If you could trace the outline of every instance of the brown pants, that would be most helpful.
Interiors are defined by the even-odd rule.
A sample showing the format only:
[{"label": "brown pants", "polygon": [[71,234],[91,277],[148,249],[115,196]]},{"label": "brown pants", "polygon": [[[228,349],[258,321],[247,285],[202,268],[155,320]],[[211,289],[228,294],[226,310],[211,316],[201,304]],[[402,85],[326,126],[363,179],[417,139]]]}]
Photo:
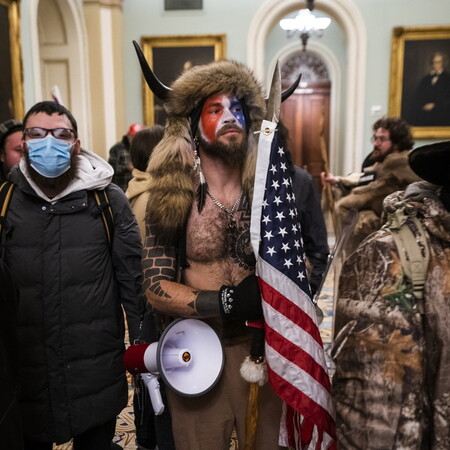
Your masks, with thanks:
[{"label": "brown pants", "polygon": [[[167,389],[169,404],[172,420],[174,438],[177,450],[229,450],[231,437],[234,427],[236,430],[240,449],[244,449],[245,439],[245,421],[249,384],[243,380],[239,372],[241,364],[249,353],[249,341],[232,346],[224,347],[225,359],[224,369],[221,378],[214,388],[203,396],[193,398],[183,397]],[[261,450],[271,450],[278,449],[278,437],[281,413],[281,401],[274,393],[267,382],[260,390],[259,399],[259,417],[256,441],[256,449]]]}]

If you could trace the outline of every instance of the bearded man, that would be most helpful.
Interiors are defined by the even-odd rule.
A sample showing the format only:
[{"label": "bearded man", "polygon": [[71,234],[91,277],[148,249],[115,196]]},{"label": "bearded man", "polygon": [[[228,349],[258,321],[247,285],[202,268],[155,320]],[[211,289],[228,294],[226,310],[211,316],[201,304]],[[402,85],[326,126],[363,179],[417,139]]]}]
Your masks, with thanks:
[{"label": "bearded man", "polygon": [[[126,311],[131,341],[138,337],[140,319],[145,303],[141,293],[141,247],[139,231],[127,199],[121,189],[110,183],[114,171],[103,159],[82,148],[77,135],[77,124],[71,113],[61,105],[48,101],[37,103],[28,111],[23,121],[22,158],[19,165],[12,168],[9,178],[14,186],[4,228],[5,244],[3,258],[19,288],[18,331],[18,345],[21,358],[19,401],[26,449],[51,449],[53,443],[61,444],[73,438],[74,449],[111,449],[117,415],[127,404],[127,382],[122,361],[124,349],[124,329],[122,305]],[[102,208],[112,209],[113,229],[106,230],[101,213]],[[105,191],[109,200],[99,206],[94,197]]]},{"label": "bearded man", "polygon": [[367,157],[363,164],[363,171],[351,174],[345,177],[338,177],[328,174],[322,173],[322,180],[324,184],[330,183],[333,187],[334,196],[337,201],[335,208],[337,215],[338,227],[342,226],[351,208],[359,212],[359,217],[354,230],[345,247],[345,255],[350,254],[366,236],[380,228],[383,201],[386,196],[398,190],[406,189],[407,184],[421,180],[411,169],[408,164],[408,150],[411,150],[414,144],[411,129],[407,122],[397,117],[384,117],[377,120],[373,125],[373,134],[372,138],[373,150]]},{"label": "bearded man", "polygon": [[[224,370],[218,382],[204,396],[186,398],[168,389],[169,404],[173,425],[173,432],[177,450],[198,449],[229,449],[232,432],[236,430],[240,448],[244,448],[245,420],[249,385],[239,374],[240,365],[250,353],[250,331],[244,322],[262,318],[261,299],[255,274],[255,260],[250,244],[250,209],[257,141],[254,131],[259,130],[265,107],[260,86],[249,69],[237,62],[221,61],[202,66],[196,66],[187,71],[172,85],[166,105],[168,120],[164,137],[154,150],[149,163],[150,182],[146,241],[144,247],[144,289],[148,300],[163,317],[200,318],[216,330],[223,345],[225,356]],[[258,431],[255,446],[260,450],[277,449],[281,409],[281,401],[267,384],[261,389]]]}]

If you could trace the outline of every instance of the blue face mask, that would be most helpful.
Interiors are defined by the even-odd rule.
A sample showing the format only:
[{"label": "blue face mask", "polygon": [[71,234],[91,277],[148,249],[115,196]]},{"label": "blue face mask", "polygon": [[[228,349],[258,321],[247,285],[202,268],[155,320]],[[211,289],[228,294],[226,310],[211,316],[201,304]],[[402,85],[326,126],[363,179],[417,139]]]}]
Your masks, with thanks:
[{"label": "blue face mask", "polygon": [[47,178],[55,178],[66,172],[70,167],[71,148],[73,144],[69,142],[54,138],[51,134],[42,139],[34,139],[26,141],[28,149],[28,154],[31,167],[41,175]]}]

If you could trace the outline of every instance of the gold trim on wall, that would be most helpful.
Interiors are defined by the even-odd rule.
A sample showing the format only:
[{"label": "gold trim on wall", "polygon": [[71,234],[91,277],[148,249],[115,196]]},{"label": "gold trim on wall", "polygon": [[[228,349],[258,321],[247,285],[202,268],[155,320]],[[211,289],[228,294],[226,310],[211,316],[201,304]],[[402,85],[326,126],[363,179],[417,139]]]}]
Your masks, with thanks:
[{"label": "gold trim on wall", "polygon": [[[185,68],[186,63],[191,63],[194,65],[207,63],[211,61],[225,58],[226,54],[226,36],[222,34],[220,35],[165,36],[146,36],[141,38],[141,48],[150,66],[156,75],[164,85],[169,86],[182,72]],[[155,98],[153,93],[148,87],[143,78],[143,110],[144,124],[153,126],[156,122],[164,126],[163,119],[164,114],[161,102]],[[165,49],[168,55],[163,55]],[[155,107],[159,112],[155,114]]]},{"label": "gold trim on wall", "polygon": [[22,119],[24,115],[24,103],[23,80],[23,75],[21,49],[20,28],[20,0],[0,0],[0,5],[8,7],[8,19],[9,31],[11,72],[11,80],[12,92],[2,93],[5,97],[12,98],[12,105],[9,105],[9,109],[14,118]]},{"label": "gold trim on wall", "polygon": [[[415,138],[450,138],[450,126],[440,124],[436,127],[432,124],[423,126],[420,122],[415,122],[413,118],[414,99],[419,82],[430,70],[430,63],[432,55],[437,51],[444,52],[450,59],[450,27],[440,26],[436,27],[398,27],[393,29],[392,38],[390,83],[389,106],[389,115],[402,117],[412,125],[413,134]],[[444,69],[448,74],[449,70],[448,65]]]}]

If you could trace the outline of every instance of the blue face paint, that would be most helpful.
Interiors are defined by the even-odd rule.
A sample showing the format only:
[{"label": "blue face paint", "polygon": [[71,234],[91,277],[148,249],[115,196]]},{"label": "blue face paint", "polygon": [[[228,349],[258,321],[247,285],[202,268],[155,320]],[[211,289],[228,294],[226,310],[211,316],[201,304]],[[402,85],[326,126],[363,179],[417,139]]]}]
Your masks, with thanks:
[{"label": "blue face paint", "polygon": [[241,102],[235,97],[222,94],[218,94],[208,97],[203,106],[200,119],[200,128],[202,136],[207,142],[213,142],[215,139],[219,130],[225,126],[232,125],[243,130],[245,129],[245,119]]},{"label": "blue face paint", "polygon": [[235,97],[234,97],[229,101],[231,102],[230,109],[231,113],[235,116],[242,128],[245,128],[245,118],[241,102]]}]

